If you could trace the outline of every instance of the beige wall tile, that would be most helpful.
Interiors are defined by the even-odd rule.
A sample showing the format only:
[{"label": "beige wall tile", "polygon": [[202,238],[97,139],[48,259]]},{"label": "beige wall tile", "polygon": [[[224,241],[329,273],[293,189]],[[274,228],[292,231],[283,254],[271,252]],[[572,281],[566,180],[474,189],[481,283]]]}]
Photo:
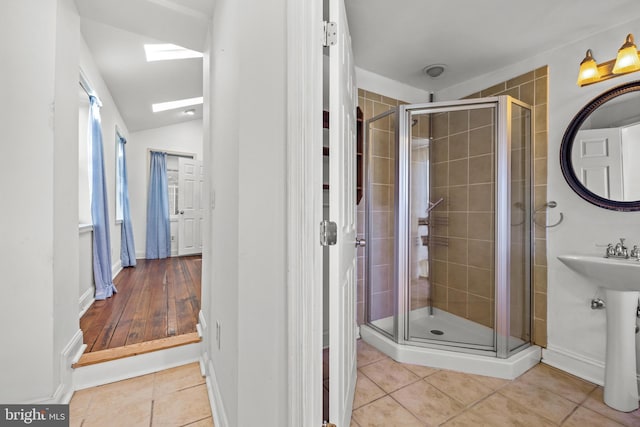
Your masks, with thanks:
[{"label": "beige wall tile", "polygon": [[457,290],[467,292],[467,266],[461,264],[449,263],[448,274],[448,286]]},{"label": "beige wall tile", "polygon": [[464,185],[460,186],[450,187],[449,190],[448,207],[449,211],[462,211],[466,212],[468,209],[468,196],[469,198],[468,186]]},{"label": "beige wall tile", "polygon": [[450,212],[449,215],[449,229],[448,227],[450,237],[465,238],[467,237],[467,220],[468,214],[465,212]]},{"label": "beige wall tile", "polygon": [[449,237],[448,256],[448,261],[451,262],[461,264],[467,264],[467,254],[469,242],[466,238],[455,238]]},{"label": "beige wall tile", "polygon": [[493,180],[493,160],[491,155],[483,155],[481,156],[473,157],[469,159],[469,183],[474,184],[492,182]]},{"label": "beige wall tile", "polygon": [[468,183],[469,171],[469,164],[471,160],[465,159],[450,161],[449,164],[449,185],[465,185]]},{"label": "beige wall tile", "polygon": [[468,266],[468,291],[473,294],[487,298],[493,298],[494,293],[493,284],[493,274],[492,270]]},{"label": "beige wall tile", "polygon": [[494,109],[490,108],[483,108],[479,109],[474,109],[469,112],[469,129],[475,129],[479,127],[492,126],[494,122]]},{"label": "beige wall tile", "polygon": [[506,82],[502,82],[493,86],[481,91],[481,95],[482,97],[491,96],[495,95],[506,90]]},{"label": "beige wall tile", "polygon": [[435,139],[432,145],[431,158],[432,163],[436,163],[445,162],[449,160],[449,141],[448,137],[442,137],[444,138]]},{"label": "beige wall tile", "polygon": [[494,140],[494,133],[493,126],[485,126],[474,129],[470,131],[469,156],[476,156],[484,154],[489,154],[493,152]]},{"label": "beige wall tile", "polygon": [[467,292],[459,291],[452,288],[448,288],[448,311],[453,314],[457,315],[464,318],[467,317]]},{"label": "beige wall tile", "polygon": [[469,128],[469,114],[468,110],[464,110],[460,111],[454,111],[449,113],[449,135],[450,135],[462,132],[466,132]]},{"label": "beige wall tile", "polygon": [[469,132],[463,132],[449,136],[449,159],[454,160],[469,157]]},{"label": "beige wall tile", "polygon": [[533,81],[535,78],[535,70],[528,72],[511,79],[506,82],[506,89],[511,88],[525,84],[525,83]]},{"label": "beige wall tile", "polygon": [[475,212],[490,212],[494,210],[493,197],[493,184],[489,183],[483,184],[475,184],[469,185],[469,210]]},{"label": "beige wall tile", "polygon": [[470,212],[468,218],[468,237],[472,239],[489,240],[493,240],[494,230],[493,231],[494,223],[494,214],[485,212],[479,213]]},{"label": "beige wall tile", "polygon": [[468,262],[470,266],[474,266],[479,268],[490,269],[493,267],[494,261],[493,250],[493,246],[490,241],[474,240],[469,240],[468,245],[469,258]]}]

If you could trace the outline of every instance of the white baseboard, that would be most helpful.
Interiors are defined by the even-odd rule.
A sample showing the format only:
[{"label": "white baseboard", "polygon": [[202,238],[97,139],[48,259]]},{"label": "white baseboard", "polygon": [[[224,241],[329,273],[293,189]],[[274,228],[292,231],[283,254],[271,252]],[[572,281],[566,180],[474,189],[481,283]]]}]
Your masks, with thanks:
[{"label": "white baseboard", "polygon": [[73,370],[73,389],[78,390],[114,382],[155,372],[198,361],[200,357],[200,342],[166,349],[97,364],[80,367]]},{"label": "white baseboard", "polygon": [[206,364],[208,368],[207,370],[206,381],[209,398],[215,426],[218,427],[229,427],[229,424],[216,377],[215,370],[212,362],[208,357],[207,353],[204,353],[200,364]]},{"label": "white baseboard", "polygon": [[[600,361],[586,357],[565,349],[550,346],[542,351],[542,362],[593,383],[600,385],[604,385],[604,379],[605,363]],[[640,388],[640,375],[636,375],[636,380]]]},{"label": "white baseboard", "polygon": [[78,360],[86,347],[83,343],[83,335],[81,330],[78,330],[73,336],[62,351],[60,357],[60,364],[59,383],[54,393],[49,397],[43,399],[39,399],[29,402],[22,402],[26,404],[69,404],[74,390],[72,380],[72,364]]},{"label": "white baseboard", "polygon": [[112,266],[112,280],[116,277],[119,272],[123,269],[121,260],[119,260],[113,265]]},{"label": "white baseboard", "polygon": [[79,299],[79,317],[81,318],[91,306],[95,302],[94,293],[94,285],[87,289]]}]

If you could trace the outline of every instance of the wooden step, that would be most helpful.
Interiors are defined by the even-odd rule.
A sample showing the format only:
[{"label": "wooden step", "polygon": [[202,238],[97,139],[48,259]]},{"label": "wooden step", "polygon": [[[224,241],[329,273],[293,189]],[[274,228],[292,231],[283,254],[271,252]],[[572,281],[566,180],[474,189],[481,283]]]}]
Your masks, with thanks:
[{"label": "wooden step", "polygon": [[138,355],[175,347],[195,343],[200,342],[201,338],[197,332],[185,334],[155,340],[137,343],[119,347],[86,353],[81,356],[77,363],[73,364],[72,367],[76,368],[119,359]]}]

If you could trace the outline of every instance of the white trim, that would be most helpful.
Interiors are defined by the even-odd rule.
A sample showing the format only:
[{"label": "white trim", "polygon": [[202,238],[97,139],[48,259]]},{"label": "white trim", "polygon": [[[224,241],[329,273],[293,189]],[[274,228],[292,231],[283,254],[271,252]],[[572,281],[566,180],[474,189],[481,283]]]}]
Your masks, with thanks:
[{"label": "white trim", "polygon": [[119,260],[113,265],[112,266],[112,280],[115,279],[115,278],[118,274],[123,269],[121,260]]},{"label": "white trim", "polygon": [[[605,363],[579,354],[566,349],[550,346],[542,351],[542,362],[549,365],[593,383],[600,385],[604,385],[604,377]],[[640,375],[635,376],[640,388]]]},{"label": "white trim", "polygon": [[287,217],[287,236],[288,384],[288,426],[292,427],[322,425],[322,411],[322,308],[322,249],[319,243],[318,228],[322,218],[322,101],[323,55],[321,43],[322,2],[318,0],[308,1],[288,0],[287,5]]},{"label": "white trim", "polygon": [[389,339],[366,325],[361,325],[360,330],[363,340],[398,362],[415,364],[437,368],[507,379],[515,379],[532,367],[538,364],[541,358],[541,348],[537,346],[531,346],[505,359],[494,357],[430,348],[399,344]]},{"label": "white trim", "polygon": [[83,294],[79,299],[79,318],[81,318],[91,306],[95,302],[94,293],[94,288],[93,283]]},{"label": "white trim", "polygon": [[190,344],[110,361],[77,368],[73,370],[73,390],[78,390],[123,380],[199,361],[200,351],[200,342]]},{"label": "white trim", "polygon": [[83,344],[83,336],[82,332],[79,328],[61,352],[60,362],[59,383],[54,393],[48,398],[22,403],[29,404],[69,404],[74,391],[72,379],[72,365],[82,354],[87,346]]},{"label": "white trim", "polygon": [[215,373],[215,371],[212,360],[209,358],[207,353],[204,353],[200,362],[201,364],[201,371],[205,360],[208,360],[208,371],[209,375],[206,376],[206,382],[213,419],[215,427],[228,427],[229,424],[222,398]]}]

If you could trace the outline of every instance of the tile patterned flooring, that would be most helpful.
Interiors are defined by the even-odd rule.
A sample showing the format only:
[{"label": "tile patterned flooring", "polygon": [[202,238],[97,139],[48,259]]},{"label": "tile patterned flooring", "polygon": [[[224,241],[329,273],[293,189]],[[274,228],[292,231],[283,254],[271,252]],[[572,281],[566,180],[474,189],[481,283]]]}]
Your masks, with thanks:
[{"label": "tile patterned flooring", "polygon": [[358,376],[354,401],[351,427],[428,426],[465,427],[514,427],[564,426],[571,427],[640,426],[640,409],[630,413],[616,412],[603,403],[603,388],[543,364],[538,365],[512,381],[400,363],[396,362],[359,339],[358,344]]},{"label": "tile patterned flooring", "polygon": [[70,403],[70,427],[103,427],[124,426],[129,427],[146,426],[160,426],[175,427],[182,426],[197,427],[214,426],[204,377],[202,376],[197,362],[186,365],[122,381],[77,391],[74,394]]},{"label": "tile patterned flooring", "polygon": [[[358,344],[358,374],[351,427],[426,427],[435,426],[458,427],[531,427],[560,426],[575,427],[640,426],[640,409],[630,413],[616,412],[603,403],[602,388],[543,364],[539,364],[518,378],[512,381],[400,363],[396,362],[359,339]],[[123,381],[78,391],[73,396],[70,406],[71,427],[116,426],[184,426],[197,427],[214,426],[205,383],[197,363],[187,365]],[[324,364],[324,386],[328,388],[328,365]]]}]

